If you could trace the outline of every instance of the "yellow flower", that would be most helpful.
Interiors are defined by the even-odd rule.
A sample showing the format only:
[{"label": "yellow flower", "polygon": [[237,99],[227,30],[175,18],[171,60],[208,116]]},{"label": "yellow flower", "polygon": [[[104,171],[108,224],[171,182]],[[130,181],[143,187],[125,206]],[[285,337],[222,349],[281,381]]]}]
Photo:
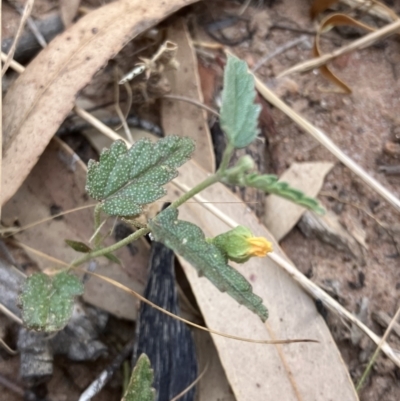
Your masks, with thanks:
[{"label": "yellow flower", "polygon": [[252,256],[262,257],[266,257],[267,253],[272,252],[273,248],[272,247],[272,243],[268,241],[263,237],[250,237],[252,238],[247,238],[247,242],[251,245],[249,252]]},{"label": "yellow flower", "polygon": [[224,254],[227,258],[238,263],[243,263],[252,257],[256,256],[261,257],[265,257],[267,253],[272,252],[272,244],[263,237],[254,237],[251,231],[247,228],[243,226],[239,226],[234,229],[208,240],[211,243],[217,246]]}]

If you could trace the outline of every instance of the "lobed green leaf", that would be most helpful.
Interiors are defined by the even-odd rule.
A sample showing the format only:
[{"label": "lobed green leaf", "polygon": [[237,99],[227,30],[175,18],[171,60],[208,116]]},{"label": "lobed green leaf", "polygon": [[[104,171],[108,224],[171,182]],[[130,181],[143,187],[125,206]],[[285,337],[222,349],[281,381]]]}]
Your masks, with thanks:
[{"label": "lobed green leaf", "polygon": [[30,329],[41,331],[51,332],[60,330],[68,323],[73,311],[74,296],[83,294],[84,288],[79,278],[67,272],[63,271],[53,276],[49,276],[43,273],[37,273],[30,276],[25,281],[20,298],[22,309],[22,318],[25,325]]},{"label": "lobed green leaf", "polygon": [[142,354],[139,358],[133,370],[129,383],[128,387],[121,401],[154,401],[156,393],[154,388],[152,387],[154,376],[150,361],[146,354]]},{"label": "lobed green leaf", "polygon": [[189,138],[169,136],[154,143],[147,139],[138,140],[128,151],[126,144],[122,141],[115,141],[109,149],[101,153],[99,162],[89,160],[86,188],[90,196],[102,202],[104,212],[112,216],[131,216],[141,214],[143,205],[153,202],[165,195],[166,191],[162,186],[177,176],[177,168],[187,161],[194,150],[194,142]]},{"label": "lobed green leaf", "polygon": [[221,127],[226,134],[230,143],[236,148],[243,148],[249,145],[256,137],[258,133],[257,127],[259,114],[261,110],[261,106],[254,103],[256,92],[254,86],[254,78],[248,71],[247,63],[229,55],[224,73],[224,84],[222,96],[222,106],[220,112],[220,121]]},{"label": "lobed green leaf", "polygon": [[306,196],[303,192],[292,187],[288,183],[279,181],[278,177],[274,175],[260,175],[256,173],[249,173],[242,178],[242,185],[259,189],[265,192],[274,194],[289,200],[299,205],[303,206],[320,214],[324,214],[325,210],[315,198]]},{"label": "lobed green leaf", "polygon": [[227,260],[219,248],[212,244],[207,242],[204,234],[199,227],[189,222],[178,220],[178,211],[173,208],[169,208],[162,212],[154,219],[149,222],[149,226],[156,240],[163,243],[168,247],[186,259],[198,272],[199,276],[204,276],[208,279],[222,292],[226,292],[238,302],[243,305],[256,314],[264,321],[268,318],[268,312],[263,304],[263,300],[260,297],[253,293],[251,284],[235,269],[227,264]]}]

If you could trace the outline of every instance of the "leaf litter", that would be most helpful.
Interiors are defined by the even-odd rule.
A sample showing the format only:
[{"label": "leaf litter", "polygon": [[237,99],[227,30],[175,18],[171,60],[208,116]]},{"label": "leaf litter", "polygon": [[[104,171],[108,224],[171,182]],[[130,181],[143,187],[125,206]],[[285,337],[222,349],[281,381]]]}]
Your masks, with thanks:
[{"label": "leaf litter", "polygon": [[[227,363],[226,360],[226,359],[223,358],[223,361],[225,368]],[[191,175],[196,174],[191,171],[187,173]],[[293,159],[294,156],[289,156],[288,158],[290,161],[291,157]],[[237,392],[237,383],[235,383],[236,384],[236,388],[235,395]],[[244,49],[239,49],[239,54],[242,50]],[[193,216],[193,213],[196,214],[194,213],[196,212],[192,212],[190,215]],[[247,382],[244,386],[244,387],[249,384]],[[269,278],[272,282],[272,278],[270,276]],[[185,217],[185,219],[187,218],[188,219],[191,217],[189,216],[190,217]],[[276,63],[273,63],[275,66],[276,69]],[[293,140],[293,137],[291,137],[291,140]],[[307,260],[307,258],[304,258],[304,260]],[[111,266],[111,268],[114,268],[114,266]],[[232,314],[236,316],[236,313]],[[270,304],[267,305],[270,307]],[[323,160],[325,159],[321,159],[319,160]],[[299,258],[295,258],[293,259],[297,259]],[[247,352],[250,353],[251,351]],[[311,97],[313,96],[311,95],[310,95]],[[304,264],[304,262],[301,263]],[[229,369],[226,370],[229,371]],[[275,115],[276,117],[276,112]],[[305,142],[307,141],[302,141]],[[220,200],[219,198],[218,201]],[[300,139],[301,140],[301,136]],[[301,143],[303,142],[299,142]],[[334,176],[336,176],[335,174]],[[225,360],[225,364],[224,362]],[[279,119],[278,120],[279,122]],[[325,157],[326,159],[326,156]],[[347,185],[347,182],[346,183]],[[290,237],[290,234],[289,235]]]}]

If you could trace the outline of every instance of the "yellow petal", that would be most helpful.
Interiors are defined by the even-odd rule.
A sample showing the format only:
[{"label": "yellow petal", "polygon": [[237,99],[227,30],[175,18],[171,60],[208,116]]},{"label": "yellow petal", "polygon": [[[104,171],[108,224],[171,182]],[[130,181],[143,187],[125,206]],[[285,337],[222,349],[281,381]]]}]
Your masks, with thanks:
[{"label": "yellow petal", "polygon": [[264,257],[268,254],[266,253],[272,252],[273,248],[272,247],[272,243],[266,240],[265,238],[261,237],[252,237],[246,239],[247,241],[251,246],[249,254],[260,257]]}]

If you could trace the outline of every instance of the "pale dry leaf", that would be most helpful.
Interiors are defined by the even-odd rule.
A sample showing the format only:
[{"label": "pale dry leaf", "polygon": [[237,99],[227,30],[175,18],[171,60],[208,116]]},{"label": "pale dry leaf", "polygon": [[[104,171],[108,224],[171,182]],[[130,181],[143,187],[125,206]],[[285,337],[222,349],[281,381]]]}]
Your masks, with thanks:
[{"label": "pale dry leaf", "polygon": [[[279,242],[297,223],[306,209],[289,201],[275,195],[271,195],[266,198],[265,205],[265,213],[264,222],[267,228]],[[315,197],[321,188],[326,174],[333,168],[333,163],[327,162],[308,162],[306,163],[293,163],[290,168],[281,175],[280,180],[286,182],[292,187],[301,190],[308,196]]]},{"label": "pale dry leaf", "polygon": [[32,168],[61,123],[73,107],[76,95],[91,79],[96,72],[105,65],[108,60],[116,55],[126,43],[135,37],[182,7],[192,3],[197,0],[175,0],[145,3],[140,0],[121,0],[106,5],[88,14],[56,38],[32,61],[10,89],[4,99],[3,116],[3,147],[2,204],[14,194]]},{"label": "pale dry leaf", "polygon": [[[12,225],[16,219],[23,226],[41,219],[51,217],[52,213],[69,210],[76,207],[96,203],[87,196],[85,189],[86,179],[86,167],[75,153],[64,143],[58,139],[54,139],[50,143],[40,159],[18,191],[3,208],[3,222],[7,225]],[[68,214],[60,218],[41,224],[15,235],[16,239],[29,246],[67,263],[77,258],[80,255],[67,245],[63,240],[70,239],[81,241],[87,244],[93,233],[93,207]],[[141,293],[146,279],[149,248],[145,241],[141,240],[119,250],[114,254],[122,261],[123,267],[112,263],[106,258],[96,258],[96,272],[123,283],[128,287]],[[85,285],[84,299],[88,302],[104,309],[121,318],[134,319],[137,311],[134,305],[131,295],[124,292],[95,278],[91,278]],[[43,268],[49,267],[50,262],[31,254],[30,256]],[[113,228],[114,221],[109,218],[103,229],[105,233]],[[105,244],[110,245],[116,241],[111,237],[106,240]]]},{"label": "pale dry leaf", "polygon": [[[269,259],[255,258],[238,268],[252,284],[254,292],[263,298],[270,312],[270,317],[264,325],[257,316],[238,304],[227,295],[220,292],[204,278],[199,278],[194,268],[182,259],[180,260],[208,327],[239,336],[256,339],[273,339],[306,338],[318,340],[320,343],[304,343],[279,346],[254,344],[232,340],[213,335],[214,341],[227,377],[237,401],[263,400],[267,399],[288,401],[297,400],[358,400],[346,367],[323,319],[318,313],[312,300],[288,275]],[[271,235],[246,206],[223,185],[217,184],[202,192],[202,198],[208,201],[217,202],[214,206],[239,224],[249,227],[256,236],[264,236],[274,244],[275,252],[285,256]],[[200,203],[188,203],[180,207],[180,218],[201,226],[207,236],[211,237],[231,229],[227,224],[211,213]],[[205,179],[208,174],[192,161],[185,164],[184,171],[175,182],[191,187]],[[169,196],[176,196],[176,187],[170,183]]]},{"label": "pale dry leaf", "polygon": [[197,352],[199,368],[199,372],[201,372],[205,369],[207,369],[204,376],[200,381],[197,386],[198,401],[222,400],[225,401],[235,401],[235,398],[233,394],[220,361],[212,339],[209,333],[198,330],[197,329],[193,334]]},{"label": "pale dry leaf", "polygon": [[[171,135],[188,136],[196,141],[196,149],[192,158],[202,167],[209,172],[215,171],[215,159],[211,137],[207,122],[207,115],[205,111],[197,106],[186,102],[173,99],[162,99],[162,125],[166,135]],[[192,45],[190,36],[184,19],[177,19],[168,29],[167,38],[178,45],[178,49],[176,59],[179,63],[179,69],[167,71],[165,74],[169,81],[171,86],[171,94],[186,97],[202,103],[203,99],[198,71],[196,53]]]},{"label": "pale dry leaf", "polygon": [[78,11],[81,1],[82,0],[60,0],[60,4],[61,18],[63,23],[65,27],[69,27],[72,23]]},{"label": "pale dry leaf", "polygon": [[363,265],[365,262],[362,250],[356,240],[343,226],[340,222],[337,215],[329,210],[324,216],[318,216],[308,211],[306,211],[299,222],[298,227],[306,237],[316,237],[321,241],[334,247],[334,248],[352,255]]}]

